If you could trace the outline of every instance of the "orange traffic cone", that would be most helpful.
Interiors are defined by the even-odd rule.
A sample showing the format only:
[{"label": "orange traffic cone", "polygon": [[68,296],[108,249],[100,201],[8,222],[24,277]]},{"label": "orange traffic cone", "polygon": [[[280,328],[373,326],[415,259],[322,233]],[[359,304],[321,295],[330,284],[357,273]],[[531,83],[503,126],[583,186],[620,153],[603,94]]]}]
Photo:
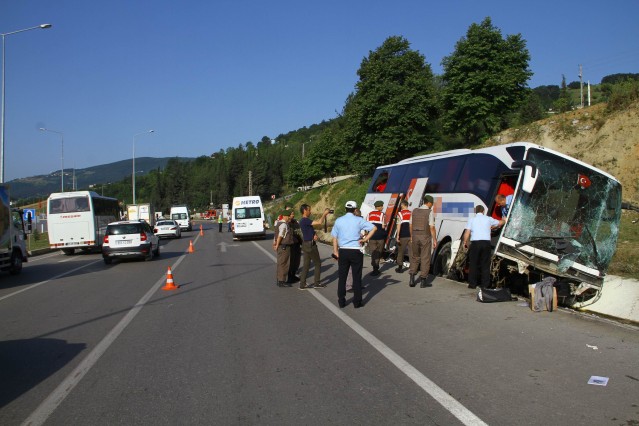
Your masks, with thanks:
[{"label": "orange traffic cone", "polygon": [[203,227],[204,226],[200,225],[200,234],[198,235],[203,236],[204,236]]},{"label": "orange traffic cone", "polygon": [[192,240],[190,240],[190,244],[189,246],[188,253],[193,253],[195,251],[194,248]]},{"label": "orange traffic cone", "polygon": [[171,268],[169,265],[167,273],[166,283],[164,287],[162,287],[162,290],[175,290],[179,288],[179,287],[174,284],[173,278],[171,270]]}]

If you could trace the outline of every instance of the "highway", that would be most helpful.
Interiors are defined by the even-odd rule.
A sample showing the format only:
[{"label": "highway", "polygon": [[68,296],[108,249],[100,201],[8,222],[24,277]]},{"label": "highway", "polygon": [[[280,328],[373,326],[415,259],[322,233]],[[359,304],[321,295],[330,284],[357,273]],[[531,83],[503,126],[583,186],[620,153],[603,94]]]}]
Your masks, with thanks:
[{"label": "highway", "polygon": [[[520,301],[491,304],[476,303],[474,291],[459,283],[437,278],[432,288],[408,288],[408,275],[394,272],[395,265],[383,265],[381,277],[368,277],[371,268],[367,257],[364,272],[364,309],[337,308],[337,268],[328,246],[321,246],[323,289],[303,291],[275,286],[275,257],[270,240],[233,241],[229,232],[218,233],[216,224],[205,223],[203,237],[197,231],[186,233],[178,240],[162,241],[160,258],[150,261],[116,261],[107,267],[98,253],[65,256],[57,252],[31,258],[19,276],[1,273],[0,289],[0,425],[204,425],[217,424],[250,425],[388,425],[403,424],[436,425],[626,425],[639,424],[639,328],[593,318],[569,311],[534,313]],[[163,291],[169,266],[178,290]],[[587,384],[591,376],[608,377],[607,387]],[[196,251],[188,253],[189,241]]]}]

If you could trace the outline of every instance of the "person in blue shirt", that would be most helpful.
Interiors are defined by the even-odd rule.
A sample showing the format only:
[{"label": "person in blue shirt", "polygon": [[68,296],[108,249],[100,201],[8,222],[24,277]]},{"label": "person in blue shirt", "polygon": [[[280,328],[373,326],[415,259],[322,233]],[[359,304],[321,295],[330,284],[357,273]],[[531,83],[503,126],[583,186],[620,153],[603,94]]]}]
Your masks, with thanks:
[{"label": "person in blue shirt", "polygon": [[512,202],[513,196],[511,195],[506,196],[502,194],[498,194],[495,198],[495,200],[496,204],[500,207],[501,217],[505,220],[507,216]]},{"label": "person in blue shirt", "polygon": [[[346,210],[346,214],[337,219],[333,227],[331,234],[333,238],[333,256],[338,262],[338,304],[340,308],[345,308],[346,284],[349,268],[352,268],[353,284],[353,304],[355,308],[363,307],[361,282],[362,278],[363,258],[363,254],[361,250],[362,245],[368,241],[374,235],[376,228],[373,224],[354,214],[357,204],[355,201],[348,201],[345,206]],[[365,237],[361,237],[361,231],[368,231]]]},{"label": "person in blue shirt", "polygon": [[469,283],[468,287],[473,289],[477,287],[478,283],[478,275],[480,278],[479,286],[487,289],[490,285],[490,266],[492,253],[491,236],[491,229],[503,226],[505,219],[497,220],[484,214],[484,208],[481,204],[475,207],[475,217],[469,219],[463,236],[464,246],[468,248],[469,264]]}]

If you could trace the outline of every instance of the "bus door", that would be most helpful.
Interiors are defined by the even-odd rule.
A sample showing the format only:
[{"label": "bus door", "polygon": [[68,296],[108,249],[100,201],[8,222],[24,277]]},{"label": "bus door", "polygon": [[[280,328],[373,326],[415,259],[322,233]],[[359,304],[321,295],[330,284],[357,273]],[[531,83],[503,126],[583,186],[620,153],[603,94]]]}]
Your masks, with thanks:
[{"label": "bus door", "polygon": [[384,247],[384,249],[388,251],[392,251],[395,247],[396,233],[395,231],[396,227],[396,218],[400,207],[400,203],[404,198],[404,194],[392,194],[392,195],[387,205],[386,203],[385,217],[387,236]]},{"label": "bus door", "polygon": [[412,210],[421,206],[423,197],[428,179],[427,177],[423,178],[418,178],[412,179],[408,190],[406,194],[406,199],[408,200],[409,210],[413,211]]}]

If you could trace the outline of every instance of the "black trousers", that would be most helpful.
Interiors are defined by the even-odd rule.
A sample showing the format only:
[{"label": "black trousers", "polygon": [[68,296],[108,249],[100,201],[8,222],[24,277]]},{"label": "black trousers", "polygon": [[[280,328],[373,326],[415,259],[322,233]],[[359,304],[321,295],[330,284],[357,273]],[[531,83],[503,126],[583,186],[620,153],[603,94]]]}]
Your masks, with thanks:
[{"label": "black trousers", "polygon": [[473,288],[479,285],[483,288],[487,288],[490,287],[490,267],[492,252],[492,246],[490,241],[486,240],[471,241],[468,255],[469,257],[469,286]]},{"label": "black trousers", "polygon": [[290,246],[290,264],[288,274],[289,280],[295,277],[300,266],[301,260],[301,243],[295,243]]},{"label": "black trousers", "polygon": [[362,300],[362,291],[361,284],[362,280],[363,258],[363,253],[358,249],[339,249],[338,270],[339,275],[338,282],[338,300],[340,304],[345,304],[346,290],[346,281],[348,276],[349,268],[352,268],[353,286],[354,295],[353,300],[354,305],[360,304]]}]

